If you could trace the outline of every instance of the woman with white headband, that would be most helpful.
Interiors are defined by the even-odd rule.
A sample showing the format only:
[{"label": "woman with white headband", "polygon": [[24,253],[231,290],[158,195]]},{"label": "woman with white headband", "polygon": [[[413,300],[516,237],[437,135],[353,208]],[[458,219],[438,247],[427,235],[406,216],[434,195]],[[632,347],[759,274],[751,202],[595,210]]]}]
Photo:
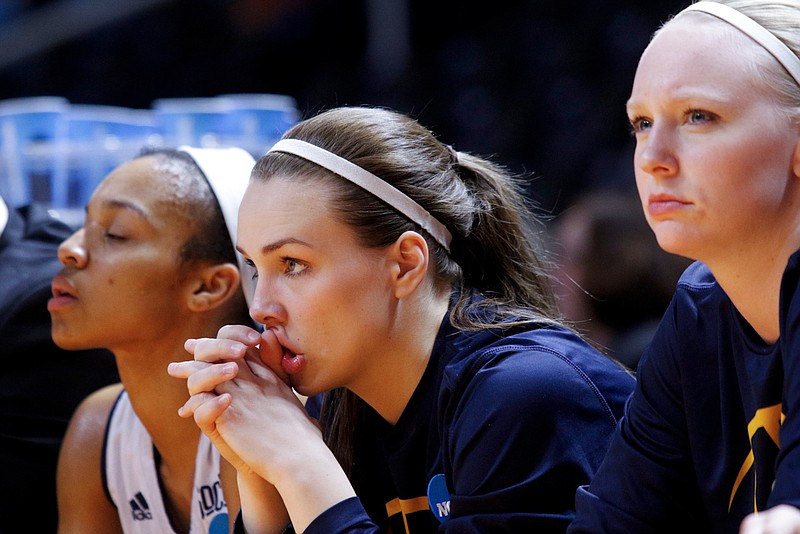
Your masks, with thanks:
[{"label": "woman with white headband", "polygon": [[185,149],[149,151],[112,171],[95,190],[88,204],[84,226],[61,244],[58,255],[63,267],[52,283],[53,297],[49,302],[54,342],[66,349],[106,347],[114,354],[122,384],[99,390],[83,402],[71,421],[59,458],[58,475],[59,533],[169,533],[226,534],[239,509],[235,473],[193,423],[175,415],[188,396],[184,385],[163,373],[167,363],[185,355],[183,345],[187,337],[215,335],[221,326],[232,323],[251,324],[247,312],[250,276],[240,283],[240,260],[234,248],[238,207],[255,161],[244,149]]},{"label": "woman with white headband", "polygon": [[636,140],[635,175],[645,215],[663,250],[698,260],[686,270],[657,332],[639,364],[637,385],[605,462],[591,484],[577,492],[577,517],[569,532],[608,532],[800,532],[800,368],[800,347],[798,278],[800,274],[800,15],[798,0],[727,0],[723,2],[700,1],[681,12],[658,31],[640,59],[627,109]]},{"label": "woman with white headband", "polygon": [[[190,339],[186,345],[196,360],[171,364],[169,373],[186,378],[191,396],[180,415],[192,417],[238,470],[244,523],[247,533],[284,532],[288,520],[276,521],[283,506],[296,532],[564,532],[574,513],[574,488],[589,481],[604,454],[634,380],[622,367],[605,357],[558,322],[551,289],[525,225],[528,212],[515,182],[495,164],[445,146],[414,120],[389,110],[339,107],[297,124],[258,162],[240,209],[238,248],[256,271],[257,285],[250,316],[266,327],[263,333],[241,326],[225,327],[216,339]],[[327,391],[321,407],[321,432],[290,389],[308,396]]]}]

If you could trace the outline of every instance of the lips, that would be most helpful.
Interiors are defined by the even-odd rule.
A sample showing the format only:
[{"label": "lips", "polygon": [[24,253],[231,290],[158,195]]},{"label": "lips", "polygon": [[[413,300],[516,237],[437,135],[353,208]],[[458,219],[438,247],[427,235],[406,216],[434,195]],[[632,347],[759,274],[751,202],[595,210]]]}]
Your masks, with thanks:
[{"label": "lips", "polygon": [[281,360],[281,366],[284,372],[290,375],[298,373],[305,366],[305,356],[290,348],[289,344],[284,332],[277,329],[273,329],[277,339],[283,350],[283,354]]},{"label": "lips", "polygon": [[306,361],[304,355],[300,354],[296,354],[284,349],[284,353],[281,362],[281,366],[284,372],[290,375],[300,372],[304,366]]},{"label": "lips", "polygon": [[677,197],[663,193],[651,195],[648,198],[647,210],[651,217],[660,217],[690,205],[690,203]]},{"label": "lips", "polygon": [[77,302],[77,292],[73,285],[62,275],[56,275],[51,284],[51,288],[53,296],[48,302],[47,309],[52,312],[61,310],[65,307]]}]

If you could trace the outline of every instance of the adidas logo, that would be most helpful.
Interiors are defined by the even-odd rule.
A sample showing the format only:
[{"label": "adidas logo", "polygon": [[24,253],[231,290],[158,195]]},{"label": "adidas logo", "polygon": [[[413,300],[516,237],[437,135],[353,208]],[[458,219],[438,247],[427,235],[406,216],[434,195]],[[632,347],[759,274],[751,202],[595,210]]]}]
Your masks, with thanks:
[{"label": "adidas logo", "polygon": [[152,520],[152,514],[150,511],[147,501],[141,492],[138,492],[130,502],[132,516],[134,521]]}]

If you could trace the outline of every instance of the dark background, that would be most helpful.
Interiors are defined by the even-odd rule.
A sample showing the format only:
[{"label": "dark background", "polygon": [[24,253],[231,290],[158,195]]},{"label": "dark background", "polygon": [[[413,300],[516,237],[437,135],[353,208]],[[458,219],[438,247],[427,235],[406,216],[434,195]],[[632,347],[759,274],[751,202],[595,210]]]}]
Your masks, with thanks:
[{"label": "dark background", "polygon": [[624,108],[639,56],[656,27],[688,2],[676,0],[568,0],[473,2],[439,0],[3,0],[0,9],[0,99],[27,96],[64,96],[71,102],[148,108],[156,98],[210,96],[229,93],[274,93],[294,96],[304,117],[336,105],[385,105],[414,116],[457,149],[485,155],[531,178],[530,194],[546,212],[555,214],[567,207],[580,191],[593,187],[633,188],[632,149]]}]

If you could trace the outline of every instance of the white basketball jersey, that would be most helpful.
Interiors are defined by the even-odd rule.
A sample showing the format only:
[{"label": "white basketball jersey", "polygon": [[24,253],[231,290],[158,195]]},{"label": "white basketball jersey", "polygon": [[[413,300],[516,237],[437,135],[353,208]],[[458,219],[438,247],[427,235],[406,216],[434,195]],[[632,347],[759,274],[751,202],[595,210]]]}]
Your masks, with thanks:
[{"label": "white basketball jersey", "polygon": [[[106,433],[103,463],[103,476],[106,489],[118,512],[123,530],[127,534],[157,534],[174,533],[166,511],[157,475],[152,439],[134,412],[127,393],[123,390],[112,411]],[[190,534],[227,534],[229,520],[226,502],[223,496],[219,475],[220,456],[206,436],[201,434],[196,455]]]}]

